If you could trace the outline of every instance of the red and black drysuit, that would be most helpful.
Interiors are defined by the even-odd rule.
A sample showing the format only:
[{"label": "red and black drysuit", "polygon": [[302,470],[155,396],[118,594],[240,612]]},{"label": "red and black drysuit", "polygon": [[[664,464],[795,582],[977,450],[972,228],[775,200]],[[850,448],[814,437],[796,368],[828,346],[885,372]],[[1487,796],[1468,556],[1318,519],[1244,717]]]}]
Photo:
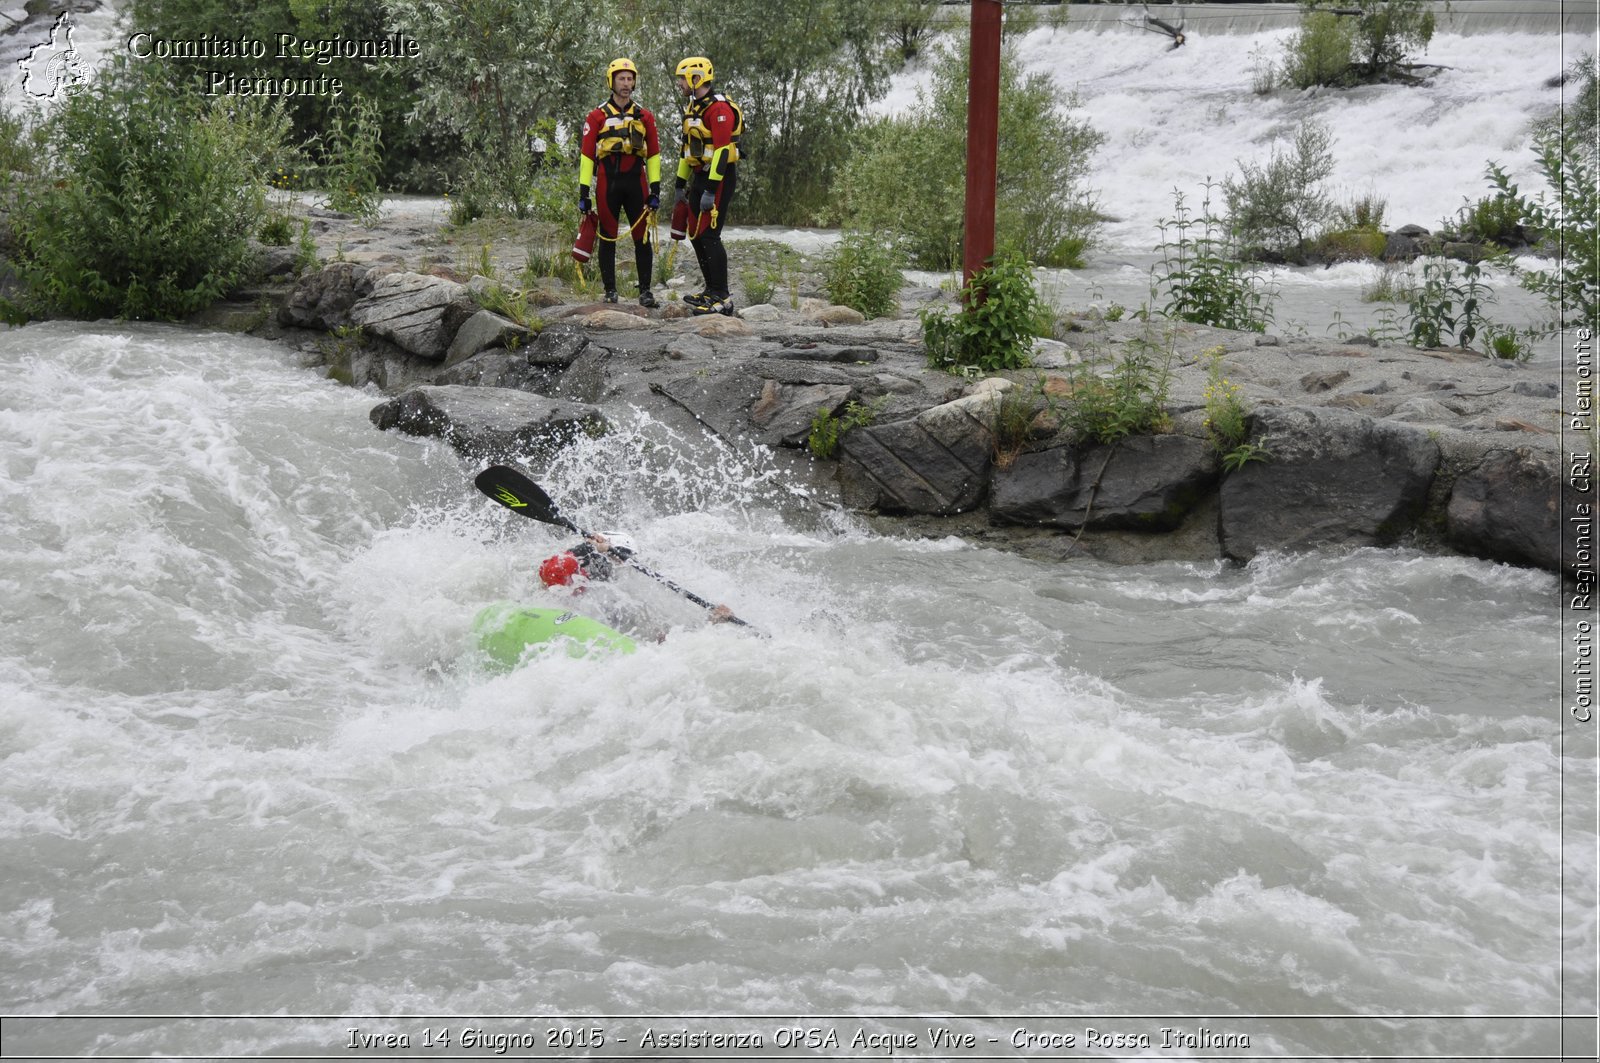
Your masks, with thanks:
[{"label": "red and black drysuit", "polygon": [[[683,117],[682,152],[676,173],[678,194],[686,197],[692,214],[688,233],[706,285],[707,295],[718,301],[729,296],[728,258],[721,236],[736,188],[739,137],[742,133],[742,111],[722,94],[714,90],[698,97],[691,97]],[[706,193],[710,193],[713,210],[702,210]]]},{"label": "red and black drysuit", "polygon": [[625,211],[629,220],[641,293],[650,289],[653,269],[653,254],[646,214],[647,199],[654,197],[659,201],[660,177],[659,143],[656,122],[651,112],[631,101],[620,109],[613,96],[589,113],[583,124],[579,179],[580,199],[586,201],[591,177],[595,183],[595,202],[601,239],[598,258],[602,282],[608,294],[615,291],[615,254],[620,215]]}]

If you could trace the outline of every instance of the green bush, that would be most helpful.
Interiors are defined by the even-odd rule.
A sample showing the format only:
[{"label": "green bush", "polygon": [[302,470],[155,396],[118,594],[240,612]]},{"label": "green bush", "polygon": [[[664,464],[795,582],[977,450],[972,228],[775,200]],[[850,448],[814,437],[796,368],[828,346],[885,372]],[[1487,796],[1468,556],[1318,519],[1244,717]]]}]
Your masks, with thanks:
[{"label": "green bush", "polygon": [[322,182],[328,194],[328,208],[352,215],[363,224],[370,225],[377,222],[381,200],[379,181],[382,165],[382,134],[377,107],[364,100],[358,100],[345,109],[335,110],[330,117],[328,130],[323,139],[325,154],[329,161],[322,169]]},{"label": "green bush", "polygon": [[1322,9],[1354,11],[1350,32],[1350,57],[1361,69],[1368,81],[1381,78],[1406,61],[1411,50],[1425,50],[1436,27],[1431,0],[1301,0],[1303,8],[1309,9],[1313,18]]},{"label": "green bush", "polygon": [[1420,348],[1436,348],[1453,339],[1463,347],[1470,347],[1480,330],[1485,327],[1484,309],[1495,300],[1492,290],[1482,282],[1482,267],[1477,263],[1464,263],[1458,277],[1456,264],[1445,258],[1424,263],[1421,282],[1412,292],[1409,302],[1410,328],[1409,333],[1412,344]]},{"label": "green bush", "polygon": [[896,295],[904,283],[897,254],[877,236],[864,233],[848,233],[826,257],[824,285],[832,302],[854,308],[869,318],[885,316],[897,309]]},{"label": "green bush", "polygon": [[288,126],[281,109],[249,98],[219,98],[208,103],[173,97],[139,67],[122,60],[102,70],[90,84],[67,95],[45,121],[43,136],[48,149],[41,173],[20,189],[12,217],[16,268],[25,293],[6,308],[9,317],[56,315],[85,318],[177,319],[201,309],[238,285],[253,262],[248,242],[264,212],[263,187],[271,154],[280,148]]},{"label": "green bush", "polygon": [[1532,347],[1524,342],[1524,337],[1512,326],[1486,325],[1484,329],[1485,343],[1485,352],[1492,357],[1505,360],[1528,361],[1534,353]]},{"label": "green bush", "polygon": [[1163,432],[1171,426],[1167,403],[1170,381],[1169,360],[1156,361],[1154,345],[1135,342],[1108,375],[1101,376],[1090,367],[1081,366],[1072,374],[1072,397],[1060,410],[1062,423],[1081,439],[1101,444],[1113,443],[1128,436]]},{"label": "green bush", "polygon": [[1312,250],[1316,259],[1327,262],[1339,261],[1380,260],[1387,246],[1387,235],[1380,230],[1369,228],[1349,228],[1325,233],[1312,242]]},{"label": "green bush", "polygon": [[988,373],[1027,366],[1033,339],[1046,309],[1034,286],[1033,270],[1020,256],[1014,255],[998,256],[991,266],[977,272],[961,294],[964,310],[955,313],[925,310],[920,317],[928,365],[955,372],[970,365]]},{"label": "green bush", "polygon": [[1512,197],[1502,193],[1480,198],[1477,202],[1463,208],[1460,219],[1460,229],[1464,235],[1482,241],[1492,242],[1506,247],[1523,242],[1524,234],[1521,224],[1523,214],[1520,204]]},{"label": "green bush", "polygon": [[1556,316],[1547,328],[1572,327],[1593,327],[1600,318],[1600,185],[1600,171],[1591,148],[1550,132],[1537,137],[1538,168],[1554,191],[1529,200],[1498,165],[1490,163],[1488,176],[1501,195],[1513,203],[1524,227],[1555,243],[1558,256],[1554,269],[1518,270],[1521,285],[1543,296]]},{"label": "green bush", "polygon": [[1567,137],[1570,148],[1583,152],[1591,163],[1595,163],[1600,152],[1600,131],[1596,127],[1600,120],[1600,62],[1595,53],[1579,58],[1562,76],[1563,84],[1576,81],[1577,91],[1563,90],[1565,104],[1549,117],[1535,124],[1535,144],[1553,137]]},{"label": "green bush", "polygon": [[[945,48],[934,63],[932,88],[902,114],[868,123],[858,134],[858,148],[843,177],[844,211],[851,226],[893,239],[916,267],[949,270],[962,262],[961,234],[964,221],[968,62],[963,51]],[[1077,98],[1062,92],[1046,73],[1026,74],[1012,47],[1002,49],[996,202],[996,246],[1044,266],[1080,267],[1101,220],[1086,185],[1090,156],[1105,139],[1084,121],[1069,117]]]},{"label": "green bush", "polygon": [[1318,86],[1344,86],[1354,81],[1351,65],[1354,42],[1354,23],[1345,18],[1327,11],[1308,10],[1303,12],[1300,27],[1290,43],[1284,66],[1284,75],[1291,84],[1302,89]]},{"label": "green bush", "polygon": [[852,400],[846,403],[843,413],[836,417],[826,408],[820,408],[813,417],[808,438],[808,449],[818,459],[829,459],[833,457],[842,438],[849,431],[872,424],[887,404],[889,396],[883,396],[869,404],[863,404]]},{"label": "green bush", "polygon": [[1155,295],[1164,291],[1167,299],[1161,312],[1171,318],[1228,329],[1263,332],[1272,319],[1271,294],[1256,271],[1240,262],[1235,246],[1210,208],[1210,183],[1198,218],[1191,218],[1181,192],[1174,192],[1175,218],[1160,221],[1163,242],[1157,248],[1163,259],[1154,276]]},{"label": "green bush", "polygon": [[1241,173],[1237,179],[1229,178],[1223,184],[1232,229],[1246,251],[1281,256],[1290,261],[1302,261],[1308,241],[1336,216],[1337,210],[1330,196],[1318,187],[1334,170],[1331,133],[1322,124],[1308,120],[1297,133],[1291,149],[1282,152],[1274,144],[1264,165],[1240,161]]},{"label": "green bush", "polygon": [[1337,207],[1335,212],[1336,224],[1343,229],[1383,230],[1388,201],[1374,193],[1369,193],[1351,199]]}]

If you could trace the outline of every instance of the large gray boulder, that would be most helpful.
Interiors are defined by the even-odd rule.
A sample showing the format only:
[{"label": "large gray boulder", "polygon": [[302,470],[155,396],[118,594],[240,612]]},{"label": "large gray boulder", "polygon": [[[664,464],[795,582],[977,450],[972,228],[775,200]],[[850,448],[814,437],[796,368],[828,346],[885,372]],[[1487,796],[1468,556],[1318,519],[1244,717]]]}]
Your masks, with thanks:
[{"label": "large gray boulder", "polygon": [[1076,528],[1169,531],[1179,527],[1190,510],[1214,488],[1220,473],[1219,461],[1208,443],[1185,435],[1135,436],[1110,445],[1053,448],[1019,455],[1009,467],[995,471],[989,504],[990,515],[999,523]]},{"label": "large gray boulder", "polygon": [[589,343],[589,339],[582,327],[572,322],[557,322],[546,326],[530,344],[526,356],[527,363],[538,366],[565,368],[577,360]]},{"label": "large gray boulder", "polygon": [[1267,447],[1269,459],[1250,462],[1222,480],[1219,530],[1225,555],[1244,561],[1265,550],[1299,550],[1323,546],[1392,544],[1411,530],[1423,510],[1439,461],[1439,446],[1423,429],[1405,424],[1374,420],[1356,412],[1324,407],[1260,407],[1251,417],[1252,440]]},{"label": "large gray boulder", "polygon": [[423,382],[439,385],[464,385],[478,387],[507,388],[554,396],[563,376],[560,370],[530,365],[524,352],[490,348],[436,372]]},{"label": "large gray boulder", "polygon": [[458,328],[447,350],[444,365],[448,368],[488,349],[513,347],[520,349],[533,335],[531,330],[485,308],[476,312]]},{"label": "large gray boulder", "polygon": [[1452,546],[1474,556],[1555,570],[1576,568],[1576,560],[1570,547],[1565,562],[1562,557],[1561,482],[1563,472],[1557,455],[1537,453],[1527,448],[1491,450],[1455,480],[1446,510],[1446,537]]},{"label": "large gray boulder", "polygon": [[820,412],[835,418],[843,412],[855,392],[848,384],[781,384],[775,380],[763,380],[761,395],[748,411],[749,420],[760,432],[757,438],[765,446],[803,447],[808,442],[814,420]]},{"label": "large gray boulder", "polygon": [[444,278],[407,272],[393,272],[378,278],[372,287],[371,293],[358,301],[350,310],[350,319],[373,335],[388,340],[403,350],[429,361],[444,361],[457,331],[478,309],[465,285]]},{"label": "large gray boulder", "polygon": [[872,509],[883,513],[949,515],[968,511],[982,502],[989,486],[1001,396],[1011,382],[998,378],[983,382],[993,386],[979,392],[929,409],[906,421],[862,427],[846,433],[841,441],[838,474],[845,505],[860,509]]},{"label": "large gray boulder", "polygon": [[501,459],[549,452],[568,445],[580,436],[602,434],[608,423],[595,407],[502,388],[447,385],[416,387],[371,409],[369,417],[382,430],[396,429],[411,435],[442,438],[461,453],[472,457]]},{"label": "large gray boulder", "polygon": [[352,324],[350,310],[359,299],[372,293],[374,268],[364,264],[343,261],[332,263],[319,271],[300,278],[285,304],[279,309],[279,322],[285,326],[330,331]]}]

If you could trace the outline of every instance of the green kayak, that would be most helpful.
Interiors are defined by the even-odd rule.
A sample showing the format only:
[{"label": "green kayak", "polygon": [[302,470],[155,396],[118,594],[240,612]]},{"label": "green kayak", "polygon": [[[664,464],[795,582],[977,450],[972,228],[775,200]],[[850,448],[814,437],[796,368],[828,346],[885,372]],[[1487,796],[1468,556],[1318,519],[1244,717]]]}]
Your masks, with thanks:
[{"label": "green kayak", "polygon": [[514,668],[524,660],[532,648],[559,644],[569,657],[583,657],[593,652],[632,653],[636,648],[635,642],[625,635],[595,620],[567,610],[528,606],[507,602],[499,602],[485,608],[473,619],[472,630],[479,647],[492,662],[505,668]]}]

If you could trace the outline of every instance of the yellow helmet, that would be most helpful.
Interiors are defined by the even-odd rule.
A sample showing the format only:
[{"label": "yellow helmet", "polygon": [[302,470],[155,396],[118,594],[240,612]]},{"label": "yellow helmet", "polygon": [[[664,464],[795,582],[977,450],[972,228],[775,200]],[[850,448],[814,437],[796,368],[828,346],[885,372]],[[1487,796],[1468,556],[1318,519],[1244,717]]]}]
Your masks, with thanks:
[{"label": "yellow helmet", "polygon": [[612,61],[608,66],[606,72],[607,88],[614,88],[614,79],[616,74],[624,71],[633,73],[637,82],[638,69],[630,58],[620,57]]},{"label": "yellow helmet", "polygon": [[701,86],[713,80],[714,74],[711,61],[705,57],[696,56],[684,59],[677,66],[675,72],[675,78],[680,76],[685,78],[691,90],[697,89]]}]

